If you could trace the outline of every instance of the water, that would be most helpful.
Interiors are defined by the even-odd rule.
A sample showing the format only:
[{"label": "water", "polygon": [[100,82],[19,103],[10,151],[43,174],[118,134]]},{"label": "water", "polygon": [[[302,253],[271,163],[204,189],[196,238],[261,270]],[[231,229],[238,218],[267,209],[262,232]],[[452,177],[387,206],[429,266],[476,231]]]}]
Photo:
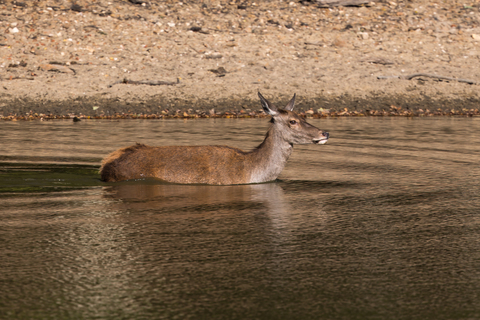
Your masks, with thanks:
[{"label": "water", "polygon": [[179,144],[224,144],[250,149],[260,143],[268,125],[267,120],[191,120],[107,121],[1,122],[0,130],[0,318],[5,319],[480,319],[480,186],[478,118],[378,119],[317,119],[310,122],[331,133],[328,145],[297,146],[279,181],[265,184],[236,186],[199,186],[169,185],[150,180],[109,184],[99,181],[98,169],[101,158],[114,149],[138,142],[154,145]]}]

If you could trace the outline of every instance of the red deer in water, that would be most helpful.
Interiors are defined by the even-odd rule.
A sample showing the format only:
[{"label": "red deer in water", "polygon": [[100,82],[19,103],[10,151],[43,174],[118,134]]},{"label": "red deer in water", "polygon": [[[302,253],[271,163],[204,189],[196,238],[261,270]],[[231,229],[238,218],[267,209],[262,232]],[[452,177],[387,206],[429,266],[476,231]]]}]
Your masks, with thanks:
[{"label": "red deer in water", "polygon": [[311,125],[293,111],[295,100],[295,94],[284,109],[277,108],[258,93],[264,111],[272,117],[270,127],[263,142],[252,151],[246,152],[239,149],[227,146],[165,146],[155,147],[139,144],[117,150],[109,155],[103,160],[100,172],[102,181],[113,182],[133,179],[156,178],[172,183],[226,185],[256,183],[271,181],[276,179],[283,169],[293,149],[293,144],[323,144],[327,142],[329,134]]}]

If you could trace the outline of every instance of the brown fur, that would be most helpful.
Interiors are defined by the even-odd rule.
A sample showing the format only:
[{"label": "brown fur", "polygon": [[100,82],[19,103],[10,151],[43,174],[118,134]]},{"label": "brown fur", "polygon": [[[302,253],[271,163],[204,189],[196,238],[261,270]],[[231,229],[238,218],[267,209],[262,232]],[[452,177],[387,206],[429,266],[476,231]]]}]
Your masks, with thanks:
[{"label": "brown fur", "polygon": [[119,167],[122,162],[131,155],[135,153],[138,149],[147,148],[149,147],[145,145],[137,143],[136,145],[131,146],[120,149],[110,153],[107,157],[103,159],[102,164],[100,170],[101,176],[101,180],[106,181],[121,181],[125,174],[119,174],[122,172]]},{"label": "brown fur", "polygon": [[[223,146],[195,146],[179,147],[175,146],[153,147],[141,144],[137,144],[116,151],[107,156],[103,162],[100,171],[102,180],[112,182],[133,179],[143,179],[147,177],[155,177],[167,181],[179,183],[222,184],[236,184],[247,183],[247,172],[245,171],[246,153],[239,149]],[[169,159],[164,162],[160,159]],[[228,171],[222,170],[229,167]]]},{"label": "brown fur", "polygon": [[259,94],[264,110],[272,116],[273,120],[265,139],[257,148],[250,152],[245,152],[239,149],[226,146],[170,146],[154,147],[138,144],[117,150],[109,155],[103,160],[100,172],[102,181],[111,182],[152,177],[175,183],[190,184],[194,183],[205,184],[227,185],[264,182],[276,179],[284,167],[293,149],[293,144],[299,144],[325,142],[328,138],[328,134],[311,125],[292,111],[294,105],[295,95],[284,110],[279,109],[272,105]]}]

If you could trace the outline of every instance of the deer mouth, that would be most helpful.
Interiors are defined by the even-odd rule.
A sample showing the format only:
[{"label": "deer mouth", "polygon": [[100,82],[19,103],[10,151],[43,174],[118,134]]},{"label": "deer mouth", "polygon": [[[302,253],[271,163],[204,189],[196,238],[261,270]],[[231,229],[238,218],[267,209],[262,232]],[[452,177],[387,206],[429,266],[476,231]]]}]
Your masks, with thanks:
[{"label": "deer mouth", "polygon": [[323,144],[327,143],[328,139],[329,138],[322,138],[324,139],[314,140],[313,139],[313,143],[316,144]]}]

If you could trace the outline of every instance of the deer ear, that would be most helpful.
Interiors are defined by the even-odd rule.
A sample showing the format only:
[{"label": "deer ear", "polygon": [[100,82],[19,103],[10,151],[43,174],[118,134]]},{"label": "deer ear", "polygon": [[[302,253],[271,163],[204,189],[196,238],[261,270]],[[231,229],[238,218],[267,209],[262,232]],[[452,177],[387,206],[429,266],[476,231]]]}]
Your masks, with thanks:
[{"label": "deer ear", "polygon": [[285,110],[292,111],[293,111],[295,104],[295,102],[296,94],[294,94],[292,99],[289,102],[285,108]]},{"label": "deer ear", "polygon": [[261,101],[261,102],[264,112],[272,116],[275,116],[279,114],[278,111],[278,109],[262,96],[260,92],[258,92],[258,95]]}]

